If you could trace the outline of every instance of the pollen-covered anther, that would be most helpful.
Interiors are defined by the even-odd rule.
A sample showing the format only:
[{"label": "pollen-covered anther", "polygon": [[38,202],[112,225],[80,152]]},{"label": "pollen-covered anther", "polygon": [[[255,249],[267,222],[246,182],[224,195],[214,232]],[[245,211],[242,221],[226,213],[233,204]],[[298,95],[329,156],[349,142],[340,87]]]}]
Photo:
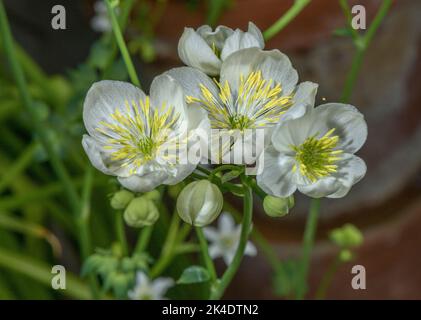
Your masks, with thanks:
[{"label": "pollen-covered anther", "polygon": [[283,95],[283,90],[281,84],[276,82],[271,79],[265,79],[260,70],[251,72],[246,76],[240,75],[238,88],[232,88],[227,80],[220,82],[214,79],[217,86],[218,92],[213,92],[203,84],[199,84],[200,92],[200,97],[188,96],[186,99],[187,103],[197,103],[208,112],[212,128],[219,129],[226,129],[230,130],[237,129],[241,130],[258,128],[272,125],[278,122],[280,118],[292,105],[292,95]]},{"label": "pollen-covered anther", "polygon": [[321,137],[319,138],[315,135],[308,138],[299,146],[290,146],[295,152],[296,163],[293,168],[294,173],[298,168],[301,175],[307,178],[314,183],[319,179],[328,176],[337,171],[338,166],[336,164],[337,161],[341,159],[340,154],[344,151],[337,149],[335,149],[339,140],[339,136],[333,134],[336,128],[333,128]]},{"label": "pollen-covered anther", "polygon": [[168,134],[176,124],[179,118],[179,114],[175,112],[174,107],[168,107],[164,104],[158,108],[152,108],[150,104],[150,100],[147,96],[144,101],[132,101],[129,103],[126,99],[124,113],[117,108],[110,116],[113,121],[108,122],[104,121],[99,122],[100,127],[95,129],[106,138],[107,144],[103,146],[103,150],[111,150],[110,159],[119,162],[120,167],[130,167],[130,172],[133,173],[141,166],[154,158],[156,153],[162,144],[168,141]]}]

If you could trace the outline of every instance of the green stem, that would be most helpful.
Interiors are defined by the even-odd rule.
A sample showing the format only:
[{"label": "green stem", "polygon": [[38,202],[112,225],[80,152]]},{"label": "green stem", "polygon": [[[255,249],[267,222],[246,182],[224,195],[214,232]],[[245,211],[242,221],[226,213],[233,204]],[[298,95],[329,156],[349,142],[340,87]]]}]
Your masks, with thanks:
[{"label": "green stem", "polygon": [[241,231],[239,244],[233,259],[231,263],[223,275],[220,281],[211,294],[211,299],[220,299],[223,295],[226,289],[232,280],[238,269],[243,258],[246,246],[249,236],[251,228],[253,208],[253,195],[251,187],[249,185],[246,176],[241,176],[244,188],[243,209],[243,214],[242,227]]},{"label": "green stem", "polygon": [[180,219],[176,211],[174,211],[164,244],[162,248],[160,256],[158,260],[151,270],[150,275],[153,279],[158,276],[165,270],[172,260],[174,256],[173,250],[177,244],[176,242]]},{"label": "green stem", "polygon": [[209,176],[211,173],[211,171],[205,168],[200,166],[199,164],[196,168],[197,170],[202,172],[203,173],[207,176]]},{"label": "green stem", "polygon": [[266,193],[259,187],[255,179],[251,180],[251,186],[253,190],[259,197],[262,201],[266,197]]},{"label": "green stem", "polygon": [[351,68],[348,74],[347,75],[342,95],[341,96],[341,100],[344,104],[345,103],[349,101],[356,82],[357,77],[361,67],[365,53],[365,49],[359,48],[357,48],[357,51],[353,58]]},{"label": "green stem", "polygon": [[135,253],[137,253],[139,254],[145,251],[148,245],[152,234],[153,228],[153,226],[146,226],[141,232],[139,236],[138,241],[135,248]]},{"label": "green stem", "polygon": [[329,267],[328,271],[325,273],[316,292],[315,297],[317,300],[321,300],[325,298],[327,290],[329,287],[333,279],[333,277],[341,263],[341,262],[338,256],[334,258],[334,260]]},{"label": "green stem", "polygon": [[308,273],[310,262],[310,257],[313,246],[314,241],[317,227],[317,222],[320,209],[320,199],[312,199],[305,229],[303,241],[303,248],[301,260],[301,276],[300,278],[301,282],[299,287],[297,290],[297,299],[303,299],[306,293],[307,289],[307,283]]},{"label": "green stem", "polygon": [[[366,52],[374,36],[385,17],[390,8],[392,4],[392,0],[384,0],[372,23],[371,24],[366,33],[362,38],[362,42],[359,35],[356,39],[354,35],[354,43],[357,51],[353,59],[352,63],[351,68],[346,78],[344,87],[341,99],[342,102],[348,102],[351,96],[353,90]],[[346,12],[347,4],[345,1],[341,1],[341,5],[346,7],[343,8]],[[352,25],[348,27],[352,29]]]},{"label": "green stem", "polygon": [[122,56],[124,61],[130,78],[132,83],[140,88],[140,82],[138,78],[137,74],[132,61],[126,45],[121,31],[120,26],[116,17],[113,6],[111,4],[110,0],[105,0],[109,17],[110,17],[113,31]]},{"label": "green stem", "polygon": [[383,1],[373,21],[364,37],[364,42],[365,48],[367,48],[371,42],[374,36],[378,29],[388,12],[393,2],[393,0],[383,0]]},{"label": "green stem", "polygon": [[276,21],[273,25],[263,32],[263,36],[265,40],[268,40],[272,38],[290,23],[305,7],[309,4],[311,0],[295,0],[294,4],[291,7],[285,14]]},{"label": "green stem", "polygon": [[351,10],[347,1],[348,0],[339,0],[340,4],[341,7],[347,21],[348,27],[351,32],[354,42],[359,40],[360,38],[360,36],[357,31],[352,26],[352,15]]},{"label": "green stem", "polygon": [[125,227],[124,223],[123,212],[119,211],[118,211],[116,212],[115,213],[115,228],[117,240],[120,244],[122,251],[123,256],[127,256],[128,254],[128,246],[125,231]]},{"label": "green stem", "polygon": [[211,278],[211,281],[214,283],[217,279],[217,275],[215,267],[211,257],[210,258],[207,241],[204,235],[203,230],[201,227],[195,227],[197,236],[198,238],[201,251],[204,262],[209,273]]},{"label": "green stem", "polygon": [[[273,248],[269,242],[265,238],[261,232],[254,225],[251,234],[251,238],[258,246],[262,251],[266,258],[269,264],[273,270],[276,270],[282,266],[282,264]],[[232,214],[237,222],[241,219],[241,215],[236,208],[226,201],[224,203],[224,209]]]},{"label": "green stem", "polygon": [[18,87],[19,93],[22,99],[23,103],[33,122],[34,128],[49,158],[49,160],[54,170],[61,181],[68,197],[69,203],[75,215],[78,213],[79,207],[79,197],[67,171],[65,167],[50,141],[47,129],[39,117],[39,115],[32,102],[28,89],[24,74],[18,60],[5,10],[2,0],[0,0],[0,31],[4,44],[5,51],[10,63],[12,72]]},{"label": "green stem", "polygon": [[226,165],[222,165],[214,169],[209,176],[209,179],[212,180],[216,175],[218,173],[222,171],[230,170],[232,171],[236,170],[237,171],[243,170],[244,169],[240,167],[235,165],[225,164]]}]

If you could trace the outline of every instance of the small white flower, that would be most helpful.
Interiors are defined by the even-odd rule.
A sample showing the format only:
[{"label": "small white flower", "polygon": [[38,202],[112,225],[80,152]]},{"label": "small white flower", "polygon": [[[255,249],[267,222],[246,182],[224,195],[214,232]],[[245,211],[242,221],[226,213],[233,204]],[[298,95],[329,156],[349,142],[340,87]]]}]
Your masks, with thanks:
[{"label": "small white flower", "polygon": [[[210,256],[214,259],[220,257],[221,257],[228,266],[232,261],[239,244],[241,232],[241,225],[236,225],[231,215],[227,212],[223,212],[218,220],[218,229],[211,227],[207,227],[203,228],[205,236],[210,242],[209,251]],[[254,256],[257,254],[257,248],[248,240],[245,250],[245,255]]]},{"label": "small white flower", "polygon": [[337,103],[329,103],[310,110],[301,118],[286,121],[282,123],[274,130],[272,138],[272,145],[266,148],[263,161],[259,158],[258,165],[263,164],[263,171],[257,178],[258,185],[269,194],[280,197],[288,197],[297,190],[311,197],[317,198],[321,197],[338,198],[345,196],[353,185],[362,179],[366,172],[366,165],[362,159],[354,155],[362,146],[365,142],[367,137],[367,125],[362,114],[354,106]]},{"label": "small white flower", "polygon": [[128,292],[128,297],[133,300],[161,300],[165,299],[165,294],[169,288],[174,285],[173,279],[169,278],[158,278],[152,281],[148,278],[146,274],[142,272],[137,272],[136,277],[136,283],[133,289]]},{"label": "small white flower", "polygon": [[125,188],[137,192],[144,192],[149,191],[161,184],[173,185],[181,181],[195,169],[197,163],[189,162],[183,163],[179,161],[184,154],[166,153],[166,151],[178,148],[183,149],[183,144],[188,144],[197,130],[208,127],[208,122],[205,112],[200,113],[196,110],[187,110],[185,103],[182,89],[175,80],[167,75],[160,75],[153,80],[150,91],[150,97],[145,95],[140,89],[128,83],[117,81],[101,81],[94,84],[87,93],[83,109],[83,120],[89,135],[84,135],[82,142],[84,148],[92,164],[99,170],[108,175],[117,176],[119,181]]},{"label": "small white flower", "polygon": [[199,27],[196,31],[191,28],[185,28],[178,45],[178,51],[180,59],[187,65],[198,69],[209,75],[218,75],[223,61],[231,54],[239,50],[246,48],[255,47],[264,49],[264,41],[261,31],[250,21],[247,32],[236,29],[235,31],[230,28],[223,26],[219,26],[213,31],[211,27],[207,25]]},{"label": "small white flower", "polygon": [[107,32],[111,30],[112,30],[110,19],[109,19],[106,6],[104,2],[100,0],[101,1],[96,1],[94,4],[94,8],[95,14],[93,18],[92,16],[91,22],[91,26],[94,31],[99,32]]},{"label": "small white flower", "polygon": [[[219,81],[210,78],[199,70],[189,67],[181,67],[170,70],[166,73],[178,80],[184,89],[189,107],[206,109],[211,125],[212,131],[212,140],[210,144],[212,161],[227,162],[223,159],[239,158],[233,153],[241,149],[244,155],[258,154],[264,149],[264,143],[255,138],[255,133],[260,133],[267,143],[270,139],[271,130],[278,122],[302,116],[305,112],[308,106],[313,106],[317,89],[317,84],[305,81],[297,86],[298,76],[288,57],[278,50],[264,51],[257,48],[248,48],[236,52],[230,55],[222,64]],[[221,145],[220,141],[228,135],[234,138]],[[255,162],[256,158],[249,160],[241,160],[245,163],[250,164]]]}]

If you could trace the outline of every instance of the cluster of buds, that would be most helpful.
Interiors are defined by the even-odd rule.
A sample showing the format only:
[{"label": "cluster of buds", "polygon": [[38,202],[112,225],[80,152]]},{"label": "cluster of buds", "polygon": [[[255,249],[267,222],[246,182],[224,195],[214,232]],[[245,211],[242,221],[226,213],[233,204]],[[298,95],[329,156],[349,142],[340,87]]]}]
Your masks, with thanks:
[{"label": "cluster of buds", "polygon": [[159,211],[155,203],[160,200],[161,197],[159,191],[153,190],[145,193],[139,196],[135,196],[132,192],[123,189],[115,193],[111,199],[111,206],[117,210],[124,210],[124,219],[128,226],[135,227],[140,227],[149,226],[155,223],[159,217]]}]

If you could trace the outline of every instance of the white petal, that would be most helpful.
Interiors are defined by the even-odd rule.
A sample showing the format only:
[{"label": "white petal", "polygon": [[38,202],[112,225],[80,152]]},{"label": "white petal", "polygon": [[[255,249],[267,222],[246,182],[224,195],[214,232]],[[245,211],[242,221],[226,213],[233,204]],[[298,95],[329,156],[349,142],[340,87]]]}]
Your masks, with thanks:
[{"label": "white petal", "polygon": [[[150,91],[150,95],[153,107],[160,109],[164,104],[167,108],[172,107],[180,116],[179,122],[184,122],[187,126],[187,114],[184,93],[182,88],[178,81],[167,74],[165,74],[155,77],[151,85]],[[184,128],[185,131],[188,128]]]},{"label": "white petal", "polygon": [[226,40],[234,31],[230,28],[223,26],[218,26],[213,32],[211,27],[207,25],[206,25],[199,27],[196,31],[207,43],[210,47],[213,44],[220,50],[223,46]]},{"label": "white petal", "polygon": [[[271,141],[274,147],[278,152],[285,153],[290,155],[295,154],[292,149],[290,145],[298,146],[306,140],[311,132],[313,127],[317,124],[309,111],[303,111],[307,108],[300,110],[302,108],[297,108],[302,112],[298,112],[290,117],[297,116],[297,118],[286,121],[281,121],[275,128],[272,135]],[[301,114],[300,118],[298,116]]]},{"label": "white petal", "polygon": [[262,50],[264,47],[264,39],[262,34],[260,30],[253,22],[249,22],[248,27],[248,33],[252,34],[255,36],[259,43],[259,46]]},{"label": "white petal", "polygon": [[[306,81],[308,82],[303,82],[298,85],[293,97],[294,105],[308,105],[312,107],[314,107],[316,94],[317,94],[318,84],[311,82]],[[290,110],[293,109],[292,107]]]},{"label": "white petal", "polygon": [[221,233],[223,234],[227,234],[232,233],[235,227],[235,222],[231,215],[228,213],[227,212],[223,212],[220,217],[218,221],[218,227]]},{"label": "white petal", "polygon": [[316,117],[318,123],[326,125],[326,131],[335,128],[335,135],[339,135],[338,149],[341,149],[345,152],[350,153],[354,153],[360,149],[367,139],[367,125],[363,115],[354,106],[338,103],[330,103],[319,106],[314,109],[315,113],[314,117]]},{"label": "white petal", "polygon": [[149,279],[144,272],[138,271],[136,274],[136,286],[144,285],[148,285],[149,283]]},{"label": "white petal", "polygon": [[218,96],[219,91],[214,83],[207,75],[200,71],[196,69],[189,67],[180,67],[171,69],[165,73],[177,80],[182,87],[184,91],[185,96],[192,96],[197,98],[201,96],[201,91],[199,85],[202,84],[211,91],[214,96]]},{"label": "white petal", "polygon": [[[195,170],[196,166],[196,164],[190,163],[183,165],[178,165],[174,168],[172,169],[176,172],[171,174],[161,183],[168,185],[174,185],[182,181],[186,178]],[[189,159],[184,159],[185,161],[189,161]]]},{"label": "white petal", "polygon": [[223,256],[224,252],[222,250],[219,245],[215,244],[211,244],[209,247],[209,254],[212,259],[215,259],[219,257]]},{"label": "white petal", "polygon": [[187,65],[199,69],[208,74],[213,75],[217,75],[219,72],[221,66],[221,62],[215,54],[211,48],[202,37],[197,34],[192,28],[185,28],[185,29],[179,41],[178,46],[178,52],[180,59]]},{"label": "white petal", "polygon": [[241,50],[230,55],[222,64],[220,77],[223,84],[226,80],[229,82],[232,88],[238,88],[241,75],[246,76],[253,71],[261,71],[264,79],[272,79],[276,82],[281,84],[283,90],[282,95],[289,95],[294,90],[298,80],[298,75],[287,56],[278,50],[264,51],[258,48],[249,48]]},{"label": "white petal", "polygon": [[298,190],[302,193],[313,198],[316,198],[325,197],[337,191],[340,186],[340,184],[336,178],[332,177],[327,177],[321,179],[314,183],[307,185],[300,185],[298,186]]},{"label": "white petal", "polygon": [[154,172],[145,174],[141,176],[135,174],[128,177],[118,177],[119,182],[126,188],[132,191],[137,192],[145,192],[150,191],[154,189],[161,184],[168,178],[168,174],[162,171]]},{"label": "white petal", "polygon": [[99,32],[107,32],[111,30],[112,28],[110,21],[107,16],[101,15],[97,15],[93,17],[92,18],[90,22],[91,26],[91,27],[94,31]]},{"label": "white petal", "polygon": [[294,193],[296,189],[295,175],[292,169],[295,163],[294,159],[278,152],[271,146],[268,146],[259,158],[259,167],[263,161],[263,171],[256,177],[258,185],[267,193],[274,196],[283,197],[287,197]]},{"label": "white petal", "polygon": [[362,179],[365,175],[367,168],[365,163],[362,159],[358,157],[353,155],[344,166],[342,166],[336,175],[339,180],[341,184],[340,188],[334,193],[329,195],[328,198],[340,198],[345,196],[349,191],[351,187]]},{"label": "white petal", "polygon": [[233,251],[229,250],[231,251],[226,251],[223,255],[223,259],[226,265],[229,266],[231,263],[235,255],[235,251]]},{"label": "white petal", "polygon": [[205,236],[209,241],[214,242],[218,240],[220,236],[219,237],[219,233],[217,229],[213,227],[206,227],[202,229],[204,230],[203,231]]},{"label": "white petal", "polygon": [[253,243],[249,241],[248,241],[246,245],[245,251],[245,255],[251,256],[255,256],[257,254],[257,250]]},{"label": "white petal", "polygon": [[338,167],[338,171],[330,176],[322,179],[312,184],[304,186],[298,186],[299,191],[311,197],[317,198],[321,197],[336,198],[341,198],[347,194],[352,186],[363,178],[366,172],[366,166],[364,161],[359,157],[349,154],[342,155],[345,159],[337,163]]},{"label": "white petal", "polygon": [[162,299],[167,291],[168,291],[168,289],[174,285],[174,280],[170,278],[159,278],[153,281],[151,290],[153,295],[156,299]]},{"label": "white petal", "polygon": [[224,61],[229,55],[242,49],[250,48],[254,47],[259,48],[260,46],[259,40],[252,34],[247,32],[242,31],[237,29],[225,42],[224,46],[221,53],[221,60]]},{"label": "white petal", "polygon": [[[146,96],[140,89],[129,83],[125,82],[104,80],[93,84],[89,90],[85,99],[83,109],[83,118],[85,126],[89,134],[93,137],[97,137],[103,139],[96,129],[100,126],[97,124],[101,121],[112,123],[115,121],[111,118],[111,114],[118,108],[122,113],[127,114],[126,106],[126,101],[130,103],[134,100],[137,104],[139,100],[144,100]],[[132,109],[133,115],[134,118],[134,113]]]},{"label": "white petal", "polygon": [[82,144],[83,147],[89,159],[94,167],[104,173],[109,175],[113,175],[113,173],[105,164],[101,156],[101,147],[95,139],[94,139],[88,135],[83,135]]}]

